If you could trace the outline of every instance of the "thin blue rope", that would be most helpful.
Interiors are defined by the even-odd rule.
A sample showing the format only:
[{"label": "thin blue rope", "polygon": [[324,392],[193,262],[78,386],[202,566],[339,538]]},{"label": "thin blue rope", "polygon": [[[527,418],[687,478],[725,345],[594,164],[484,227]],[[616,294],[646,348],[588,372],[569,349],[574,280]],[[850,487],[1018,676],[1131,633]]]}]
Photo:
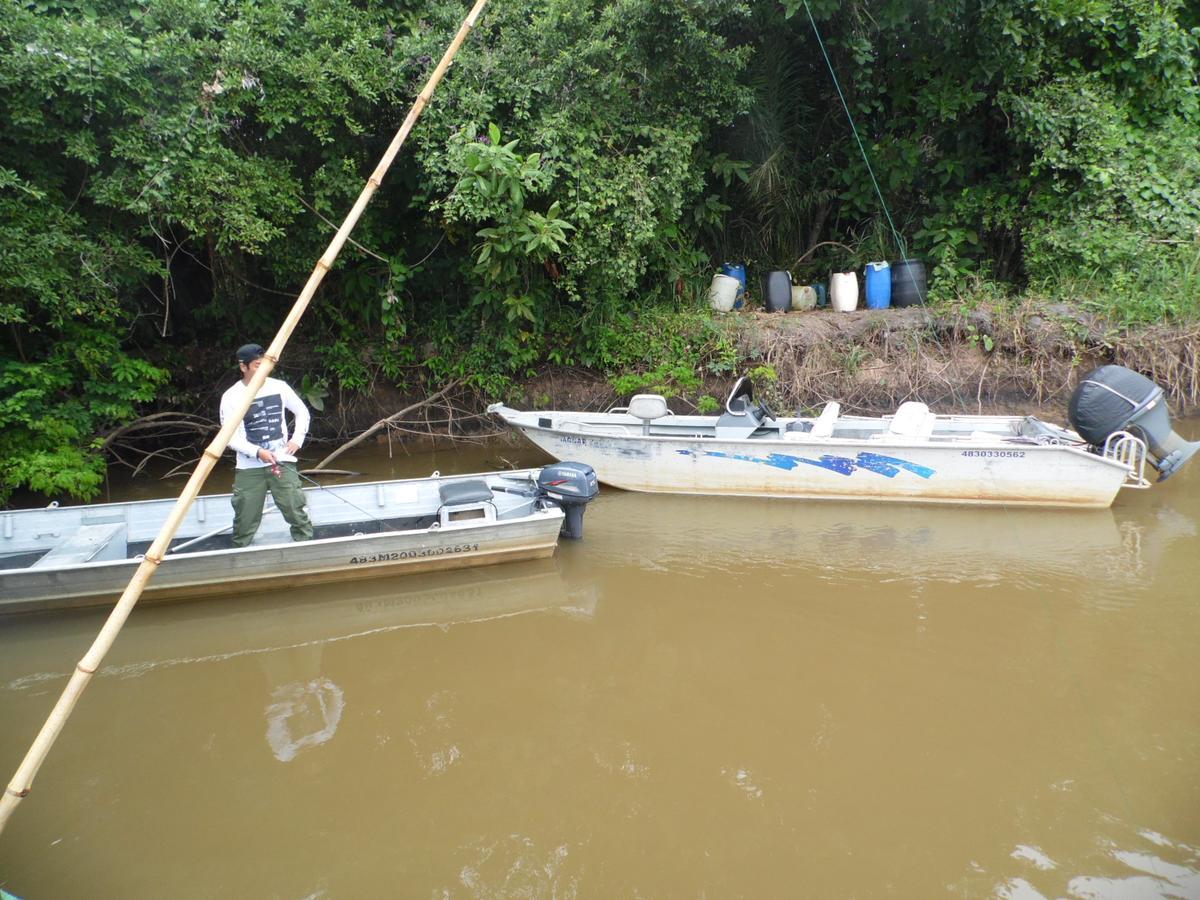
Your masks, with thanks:
[{"label": "thin blue rope", "polygon": [[901,253],[902,259],[907,259],[907,248],[896,228],[870,162],[864,145],[860,137],[844,94],[830,59],[807,0],[803,0],[806,12],[845,112],[850,126],[869,174],[895,242]]}]

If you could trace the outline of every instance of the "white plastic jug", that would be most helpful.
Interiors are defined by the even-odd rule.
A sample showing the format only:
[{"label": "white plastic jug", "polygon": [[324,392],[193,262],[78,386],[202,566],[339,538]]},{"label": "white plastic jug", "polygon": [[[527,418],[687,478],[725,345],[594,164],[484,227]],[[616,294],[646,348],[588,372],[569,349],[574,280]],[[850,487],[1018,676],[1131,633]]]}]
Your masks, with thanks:
[{"label": "white plastic jug", "polygon": [[712,308],[720,312],[727,312],[733,309],[740,284],[737,278],[721,274],[715,274],[709,290],[709,301]]},{"label": "white plastic jug", "polygon": [[834,273],[831,278],[830,287],[830,300],[833,310],[840,312],[850,312],[856,309],[858,302],[858,285],[856,272],[845,272],[843,273]]}]

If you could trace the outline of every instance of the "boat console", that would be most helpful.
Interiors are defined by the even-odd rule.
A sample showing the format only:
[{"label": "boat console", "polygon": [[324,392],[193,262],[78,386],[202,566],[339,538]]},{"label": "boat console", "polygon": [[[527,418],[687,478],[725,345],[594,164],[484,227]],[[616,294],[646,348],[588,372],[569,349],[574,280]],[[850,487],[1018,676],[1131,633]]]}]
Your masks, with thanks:
[{"label": "boat console", "polygon": [[741,376],[735,384],[725,404],[724,411],[717,420],[715,428],[715,436],[719,439],[738,439],[748,437],[761,427],[774,425],[775,416],[765,402],[754,400],[753,386],[748,376]]}]

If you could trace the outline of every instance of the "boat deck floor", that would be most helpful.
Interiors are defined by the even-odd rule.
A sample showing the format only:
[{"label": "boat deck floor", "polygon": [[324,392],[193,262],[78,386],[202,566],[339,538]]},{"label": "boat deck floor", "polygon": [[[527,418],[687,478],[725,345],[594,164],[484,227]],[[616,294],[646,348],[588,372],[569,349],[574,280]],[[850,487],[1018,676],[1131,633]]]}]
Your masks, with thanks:
[{"label": "boat deck floor", "polygon": [[[319,525],[314,525],[314,539],[323,539],[376,534],[389,531],[403,531],[424,530],[437,521],[437,515],[430,514],[425,516],[369,520],[365,521]],[[187,547],[185,552],[198,552],[233,549],[232,536],[228,531],[197,542]],[[130,542],[128,546],[128,557],[132,558],[143,554],[150,548],[151,541]],[[177,545],[187,542],[186,537],[173,542]]]},{"label": "boat deck floor", "polygon": [[[375,534],[391,531],[410,531],[426,529],[439,519],[436,514],[414,517],[403,517],[319,525],[314,525],[314,539],[323,539]],[[44,556],[49,550],[37,550],[0,557],[0,570],[13,570],[30,567]],[[184,552],[197,552],[227,550],[232,549],[232,535],[226,531],[189,545]],[[127,544],[126,559],[132,559],[142,555],[151,547],[152,541],[132,541]],[[173,543],[174,548],[191,540],[186,537],[177,538]]]}]

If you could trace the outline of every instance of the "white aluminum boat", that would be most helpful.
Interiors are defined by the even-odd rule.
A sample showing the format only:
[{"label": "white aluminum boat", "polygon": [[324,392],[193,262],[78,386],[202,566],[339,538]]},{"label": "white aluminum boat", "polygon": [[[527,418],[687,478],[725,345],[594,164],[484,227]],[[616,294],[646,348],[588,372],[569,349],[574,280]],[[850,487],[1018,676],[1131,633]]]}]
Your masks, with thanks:
[{"label": "white aluminum boat", "polygon": [[[625,490],[696,494],[1082,508],[1110,506],[1121,487],[1148,488],[1144,472],[1147,459],[1167,478],[1197,449],[1169,431],[1149,433],[1151,416],[1165,416],[1160,390],[1155,385],[1141,400],[1130,400],[1105,383],[1096,372],[1097,380],[1083,382],[1110,403],[1110,390],[1134,410],[1122,409],[1115,425],[1090,442],[1074,431],[1027,416],[936,415],[923,403],[905,402],[890,417],[841,416],[838,402],[829,402],[817,417],[779,417],[755,399],[748,379],[739,379],[719,416],[673,415],[662,395],[635,396],[628,405],[604,412],[518,411],[497,403],[488,408],[552,457],[576,459],[593,467],[602,482]],[[1123,376],[1146,380],[1126,369]]]},{"label": "white aluminum boat", "polygon": [[[295,585],[478,566],[552,555],[560,534],[581,537],[583,507],[595,494],[596,477],[587,467],[567,463],[534,470],[376,482],[304,489],[316,533],[313,541],[291,542],[287,525],[269,499],[260,531],[248,548],[231,548],[232,509],[229,494],[202,496],[195,500],[144,595],[149,600],[285,589]],[[174,499],[0,511],[0,614],[111,603],[120,595],[174,505]]]}]

